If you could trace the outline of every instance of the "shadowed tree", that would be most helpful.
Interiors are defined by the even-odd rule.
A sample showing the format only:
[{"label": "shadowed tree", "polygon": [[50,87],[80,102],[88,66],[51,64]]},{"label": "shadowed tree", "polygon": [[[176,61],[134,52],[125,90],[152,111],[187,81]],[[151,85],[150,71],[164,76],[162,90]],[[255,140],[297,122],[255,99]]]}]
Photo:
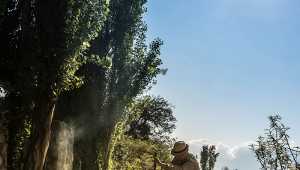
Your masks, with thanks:
[{"label": "shadowed tree", "polygon": [[[0,3],[0,15],[3,16],[0,20],[0,38],[1,44],[0,51],[1,55],[0,62],[0,81],[5,82],[10,85],[12,90],[9,94],[8,98],[10,107],[9,112],[6,116],[9,121],[9,134],[8,165],[9,169],[20,169],[20,161],[15,161],[16,159],[20,160],[22,156],[24,159],[22,167],[29,170],[41,170],[43,167],[47,151],[49,144],[52,120],[56,102],[61,92],[75,88],[81,84],[80,79],[74,75],[80,64],[77,60],[87,46],[88,42],[95,38],[102,26],[105,19],[105,2],[101,0],[78,1],[62,0],[47,0],[43,1],[29,0],[20,1],[10,0],[6,0]],[[20,138],[24,138],[22,131],[27,118],[31,123],[29,143],[25,153],[20,154],[21,150],[17,149]]]}]

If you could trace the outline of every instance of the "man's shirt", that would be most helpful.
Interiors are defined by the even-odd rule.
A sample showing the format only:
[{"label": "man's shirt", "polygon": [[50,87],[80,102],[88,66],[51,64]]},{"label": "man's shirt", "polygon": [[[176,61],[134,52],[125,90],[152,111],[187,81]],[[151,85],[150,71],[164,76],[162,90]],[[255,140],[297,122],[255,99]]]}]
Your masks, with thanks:
[{"label": "man's shirt", "polygon": [[193,159],[189,159],[189,160],[184,163],[185,164],[179,165],[169,165],[164,167],[165,170],[200,170],[199,165],[197,161]]}]

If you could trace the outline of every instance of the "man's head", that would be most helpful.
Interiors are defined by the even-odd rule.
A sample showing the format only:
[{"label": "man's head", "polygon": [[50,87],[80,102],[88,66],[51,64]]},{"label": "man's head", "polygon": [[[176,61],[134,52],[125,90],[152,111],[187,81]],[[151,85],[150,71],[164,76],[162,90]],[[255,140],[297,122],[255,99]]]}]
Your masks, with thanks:
[{"label": "man's head", "polygon": [[186,159],[188,155],[189,145],[187,144],[183,141],[179,141],[175,143],[171,152],[171,154],[175,156],[178,159]]}]

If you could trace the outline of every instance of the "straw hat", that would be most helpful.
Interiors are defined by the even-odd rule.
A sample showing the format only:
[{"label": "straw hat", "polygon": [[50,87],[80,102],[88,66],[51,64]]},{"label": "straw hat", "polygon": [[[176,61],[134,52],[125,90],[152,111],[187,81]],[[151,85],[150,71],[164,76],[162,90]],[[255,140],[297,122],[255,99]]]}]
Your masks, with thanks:
[{"label": "straw hat", "polygon": [[176,155],[177,155],[188,152],[189,145],[187,144],[183,141],[179,141],[175,143],[171,152],[171,154],[175,156]]}]

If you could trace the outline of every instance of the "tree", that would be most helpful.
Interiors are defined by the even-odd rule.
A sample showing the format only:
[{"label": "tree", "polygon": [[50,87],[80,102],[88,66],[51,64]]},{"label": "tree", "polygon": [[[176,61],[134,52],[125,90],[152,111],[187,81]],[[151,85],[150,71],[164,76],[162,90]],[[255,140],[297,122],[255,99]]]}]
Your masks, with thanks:
[{"label": "tree", "polygon": [[92,41],[90,47],[85,52],[85,62],[76,73],[82,77],[85,84],[78,89],[64,93],[59,101],[58,114],[57,118],[62,119],[70,119],[74,122],[77,128],[84,132],[79,134],[76,140],[75,150],[77,157],[75,162],[81,162],[82,169],[107,169],[108,167],[112,145],[112,135],[119,120],[124,115],[126,107],[133,101],[135,97],[141,94],[153,84],[157,75],[165,72],[165,70],[160,68],[162,63],[159,57],[162,40],[156,39],[147,47],[145,33],[147,29],[142,19],[145,10],[144,6],[147,1],[141,0],[121,0],[119,1],[110,1],[109,10],[106,21],[103,28],[96,38]]},{"label": "tree", "polygon": [[201,158],[200,157],[200,162],[202,170],[213,170],[215,166],[216,160],[217,162],[217,158],[219,155],[220,154],[216,152],[216,147],[214,145],[208,146],[210,145],[204,145],[203,147],[202,145],[202,150],[200,154]]},{"label": "tree", "polygon": [[279,115],[269,116],[270,124],[269,128],[265,130],[266,136],[262,136],[258,137],[256,144],[251,145],[251,150],[254,152],[257,159],[261,165],[261,168],[266,170],[269,169],[279,169],[283,170],[288,169],[300,169],[299,164],[298,156],[300,152],[299,147],[292,146],[290,140],[288,133],[289,128],[282,123],[282,119]]},{"label": "tree", "polygon": [[213,144],[211,147],[210,145],[209,152],[210,157],[209,155],[209,160],[208,164],[209,166],[209,170],[213,170],[215,166],[215,164],[219,155],[219,153],[216,153],[216,148]]},{"label": "tree", "polygon": [[112,155],[112,158],[110,168],[113,169],[127,170],[130,169],[153,169],[154,165],[154,159],[152,158],[156,157],[162,160],[167,161],[171,161],[171,158],[169,152],[171,145],[168,143],[163,144],[148,140],[133,139],[132,137],[127,137],[129,136],[125,135],[117,141],[116,141]]},{"label": "tree", "polygon": [[39,1],[31,0],[19,1],[7,0],[1,3],[0,13],[1,17],[0,26],[0,38],[1,44],[0,51],[1,55],[0,62],[0,81],[9,84],[12,90],[9,94],[8,98],[10,105],[10,112],[7,116],[9,121],[9,153],[8,168],[20,169],[19,164],[13,160],[17,157],[20,161],[21,157],[16,155],[16,150],[19,136],[23,136],[24,123],[29,120],[32,125],[27,152],[23,154],[24,160],[24,169],[42,170],[49,143],[52,120],[57,98],[64,91],[75,88],[80,84],[80,79],[74,74],[81,63],[76,62],[78,58],[86,48],[86,44],[94,38],[101,28],[105,17],[105,2],[101,0],[80,1],[58,0]]},{"label": "tree", "polygon": [[129,113],[131,117],[136,117],[136,119],[132,120],[129,124],[126,134],[136,139],[148,140],[149,139],[155,140],[156,139],[162,141],[166,140],[167,136],[175,129],[175,125],[176,119],[173,115],[173,111],[172,107],[167,100],[161,97],[144,96],[133,103],[131,109],[130,107]]},{"label": "tree", "polygon": [[[77,136],[75,148],[85,169],[107,169],[110,155],[111,139],[116,124],[122,116],[126,107],[139,95],[153,84],[157,75],[162,73],[166,70],[160,68],[162,63],[159,57],[162,40],[156,39],[147,47],[145,34],[147,27],[142,19],[145,11],[146,0],[80,0],[76,1],[70,0],[47,0],[42,2],[33,0],[18,1],[12,0],[7,0],[0,4],[0,15],[5,17],[0,17],[0,42],[4,45],[0,47],[0,82],[8,84],[10,91],[7,100],[9,111],[6,115],[8,119],[9,139],[8,161],[10,169],[42,169],[49,144],[51,128],[53,118],[76,123],[76,127],[87,132]],[[87,104],[90,108],[84,106],[80,99],[87,99],[92,102]],[[72,111],[62,105],[69,106]]]},{"label": "tree", "polygon": [[[169,136],[173,131],[175,127],[174,123],[176,118],[171,114],[173,113],[171,105],[165,99],[161,97],[144,96],[135,100],[129,107],[124,119],[119,124],[118,129],[114,135],[115,141],[114,139],[115,144],[113,149],[112,162],[113,169],[153,169],[153,157],[155,156],[166,161],[170,161],[170,156],[169,151],[172,145],[172,141]],[[137,122],[143,122],[138,124]],[[166,131],[162,130],[166,128]]]}]

